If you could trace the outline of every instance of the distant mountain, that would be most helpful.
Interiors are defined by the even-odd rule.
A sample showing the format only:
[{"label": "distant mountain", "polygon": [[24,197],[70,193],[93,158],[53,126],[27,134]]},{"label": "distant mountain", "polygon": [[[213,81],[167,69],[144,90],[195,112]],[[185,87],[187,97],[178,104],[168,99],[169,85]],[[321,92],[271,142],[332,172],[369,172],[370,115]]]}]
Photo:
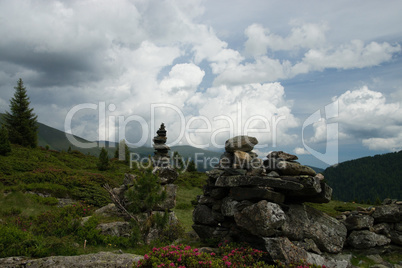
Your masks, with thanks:
[{"label": "distant mountain", "polygon": [[402,151],[390,153],[361,158],[344,162],[334,166],[328,167],[323,173],[328,183],[333,189],[333,198],[344,201],[365,201],[370,200],[372,203],[378,199],[382,201],[385,198],[390,198],[402,200]]}]

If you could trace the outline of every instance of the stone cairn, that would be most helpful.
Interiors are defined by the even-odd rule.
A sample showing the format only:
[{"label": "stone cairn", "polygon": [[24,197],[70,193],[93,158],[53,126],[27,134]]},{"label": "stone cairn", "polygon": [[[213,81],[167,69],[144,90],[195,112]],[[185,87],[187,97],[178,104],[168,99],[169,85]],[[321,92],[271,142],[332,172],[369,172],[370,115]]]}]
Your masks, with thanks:
[{"label": "stone cairn", "polygon": [[[193,212],[193,228],[202,240],[245,242],[256,248],[266,251],[269,255],[268,259],[281,261],[287,263],[294,263],[303,259],[309,262],[330,267],[347,267],[350,263],[346,260],[336,260],[327,254],[340,253],[346,244],[357,248],[362,243],[366,246],[388,244],[392,238],[387,238],[383,234],[394,236],[395,243],[401,243],[401,227],[400,223],[402,215],[402,206],[393,205],[388,209],[398,216],[373,216],[375,218],[365,219],[370,216],[350,216],[344,215],[345,219],[340,221],[304,204],[304,202],[321,203],[326,203],[331,200],[332,190],[324,181],[324,176],[315,172],[311,167],[304,166],[297,162],[297,156],[280,151],[271,152],[264,161],[258,158],[256,153],[252,151],[254,147],[258,142],[256,138],[247,136],[238,136],[225,141],[225,151],[216,167],[208,172],[207,183],[203,190],[203,195],[198,196],[198,203]],[[380,221],[384,218],[390,223],[372,226],[373,221]],[[362,237],[359,241],[368,239],[376,242],[367,243],[363,242],[355,242],[354,236]],[[355,227],[349,227],[346,223],[350,223]],[[365,229],[368,231],[351,231]],[[377,235],[384,236],[381,240]],[[356,227],[356,220],[360,222]],[[398,232],[399,236],[394,235]]]},{"label": "stone cairn", "polygon": [[166,134],[166,130],[163,122],[157,132],[157,137],[156,135],[153,139],[154,144],[153,146],[155,150],[154,155],[152,159],[155,167],[165,167],[169,166],[170,160],[170,158],[168,152],[171,148],[165,144],[167,140]]},{"label": "stone cairn", "polygon": [[[153,207],[152,211],[144,213],[136,219],[141,220],[141,225],[146,225],[146,222],[150,222],[148,218],[156,216],[154,215],[168,213],[168,224],[173,225],[179,222],[172,209],[176,206],[176,197],[178,185],[173,184],[179,175],[175,169],[170,166],[168,151],[170,149],[165,143],[167,139],[165,127],[163,122],[157,132],[158,135],[153,139],[154,143],[155,153],[152,159],[154,166],[152,173],[157,176],[162,187],[162,191],[166,191],[166,199]],[[122,216],[128,220],[130,220],[129,214],[125,208],[131,202],[126,198],[126,193],[130,188],[134,186],[136,180],[136,176],[132,174],[126,174],[123,183],[119,188],[107,189],[111,195],[113,203],[99,209],[95,213],[103,216],[110,217]],[[129,222],[114,222],[101,224],[98,227],[104,235],[131,236],[131,230]],[[143,236],[145,243],[149,244],[160,237],[162,230],[154,224],[147,229]]]}]

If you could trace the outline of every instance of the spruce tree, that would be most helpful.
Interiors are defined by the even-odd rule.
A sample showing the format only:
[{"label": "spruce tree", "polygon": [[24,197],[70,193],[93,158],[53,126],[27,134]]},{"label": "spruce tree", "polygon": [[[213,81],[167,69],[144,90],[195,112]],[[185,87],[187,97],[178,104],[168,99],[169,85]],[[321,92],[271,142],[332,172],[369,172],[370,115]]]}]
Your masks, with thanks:
[{"label": "spruce tree", "polygon": [[20,78],[17,83],[17,86],[13,88],[16,90],[14,96],[10,101],[10,112],[6,112],[5,119],[5,123],[7,128],[9,132],[9,138],[11,143],[34,148],[37,146],[37,131],[38,127],[37,122],[37,116],[33,112],[33,108],[29,107],[30,103],[29,98],[27,94],[26,88],[24,87],[22,79]]},{"label": "spruce tree", "polygon": [[107,150],[106,150],[103,146],[99,155],[98,164],[98,170],[103,171],[109,169],[109,159]]},{"label": "spruce tree", "polygon": [[[124,139],[120,141],[118,146],[115,151],[114,156],[114,158],[118,158],[118,159],[126,162],[127,163],[129,162],[130,158],[130,153],[129,148],[126,143]],[[121,151],[120,153],[120,149],[124,149]]]},{"label": "spruce tree", "polygon": [[3,125],[0,130],[0,155],[6,155],[11,152],[11,145],[9,139],[8,132],[4,125]]}]

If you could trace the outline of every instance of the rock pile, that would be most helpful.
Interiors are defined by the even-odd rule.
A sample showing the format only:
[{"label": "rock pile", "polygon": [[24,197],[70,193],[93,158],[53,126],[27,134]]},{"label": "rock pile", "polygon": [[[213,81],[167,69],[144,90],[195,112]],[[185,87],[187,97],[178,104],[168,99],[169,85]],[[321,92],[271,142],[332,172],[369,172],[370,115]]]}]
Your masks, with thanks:
[{"label": "rock pile", "polygon": [[318,174],[312,169],[297,162],[297,156],[280,151],[271,152],[263,162],[252,149],[258,142],[256,138],[245,136],[239,136],[228,140],[225,145],[225,152],[221,157],[218,166],[207,173],[208,179],[202,195],[198,197],[198,203],[193,213],[194,229],[201,239],[212,239],[224,241],[247,242],[253,247],[266,251],[272,260],[280,260],[286,263],[297,262],[302,259],[320,265],[324,264],[328,267],[348,267],[348,257],[343,257],[338,262],[333,256],[342,252],[344,246],[356,248],[368,248],[392,243],[402,245],[402,204],[395,202],[378,207],[352,212],[345,212],[339,220],[304,204],[304,202],[326,203],[331,200],[332,190],[324,181],[323,174]]},{"label": "rock pile", "polygon": [[360,208],[355,211],[347,211],[337,218],[346,226],[348,232],[348,237],[346,246],[358,249],[366,249],[391,244],[402,246],[402,202],[393,201],[389,200],[385,200],[381,206],[365,208]]},{"label": "rock pile", "polygon": [[170,158],[168,152],[171,148],[165,144],[167,140],[166,133],[168,131],[166,131],[164,123],[163,122],[157,132],[157,137],[156,135],[153,139],[155,152],[153,158],[152,158],[154,166],[159,167],[164,167],[168,166],[170,162]]},{"label": "rock pile", "polygon": [[258,142],[256,138],[245,136],[239,136],[228,140],[225,144],[225,152],[222,156],[217,167],[208,172],[208,180],[202,195],[198,197],[198,204],[193,213],[194,229],[201,239],[216,239],[250,243],[253,247],[265,250],[271,254],[271,259],[280,259],[287,262],[297,261],[301,259],[313,258],[311,254],[324,252],[339,253],[343,247],[346,240],[347,231],[345,226],[337,220],[321,212],[302,204],[307,201],[321,203],[331,201],[332,189],[323,182],[323,176],[312,169],[296,162],[297,156],[280,151],[270,153],[265,161],[259,159],[253,149]]},{"label": "rock pile", "polygon": [[[157,132],[157,136],[153,139],[154,143],[155,153],[152,159],[155,167],[152,173],[158,177],[159,182],[162,187],[161,190],[166,192],[166,199],[162,202],[154,206],[150,212],[148,211],[144,213],[138,218],[141,226],[145,226],[147,222],[154,222],[149,217],[154,217],[158,214],[163,216],[167,210],[168,216],[168,224],[173,225],[178,223],[175,213],[171,210],[176,206],[176,195],[178,186],[174,184],[178,174],[175,169],[171,167],[168,153],[169,147],[165,143],[167,139],[166,134],[166,130],[163,122]],[[115,204],[110,204],[95,211],[95,214],[114,217],[119,216],[126,217],[126,220],[129,220],[127,213],[122,213],[125,207],[129,206],[130,202],[127,198],[127,193],[134,185],[136,180],[136,176],[131,174],[126,174],[123,183],[120,187],[112,189],[110,193]],[[97,227],[104,235],[125,236],[131,236],[131,231],[129,223],[124,221],[120,221],[97,225]],[[159,238],[162,230],[154,224],[148,227],[143,234],[145,242],[148,244]]]}]

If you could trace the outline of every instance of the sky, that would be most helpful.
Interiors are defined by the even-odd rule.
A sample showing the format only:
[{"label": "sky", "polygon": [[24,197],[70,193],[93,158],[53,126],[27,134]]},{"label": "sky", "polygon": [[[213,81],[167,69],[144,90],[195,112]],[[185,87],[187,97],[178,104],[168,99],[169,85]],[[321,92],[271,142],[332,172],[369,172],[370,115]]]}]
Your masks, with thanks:
[{"label": "sky", "polygon": [[261,158],[271,151],[281,150],[298,155],[302,163],[322,167],[361,157],[402,150],[402,27],[402,2],[365,0],[337,1],[197,0],[82,0],[60,1],[38,0],[0,0],[0,113],[9,110],[9,104],[19,77],[23,80],[39,122],[90,140],[105,140],[118,141],[124,138],[131,147],[150,146],[162,121],[166,126],[169,145],[188,145],[223,152],[225,140],[238,135],[249,135],[257,138],[260,143],[254,148]]}]

